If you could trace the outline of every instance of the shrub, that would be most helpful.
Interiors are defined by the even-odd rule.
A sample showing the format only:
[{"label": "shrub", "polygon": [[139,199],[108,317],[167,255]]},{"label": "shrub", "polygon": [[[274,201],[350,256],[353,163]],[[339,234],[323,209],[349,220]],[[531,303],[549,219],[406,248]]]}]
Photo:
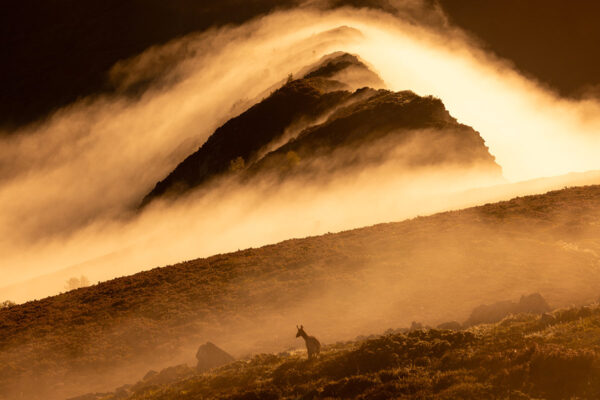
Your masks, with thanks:
[{"label": "shrub", "polygon": [[373,378],[365,376],[353,376],[333,383],[327,384],[323,389],[321,396],[328,397],[351,398],[363,393],[363,392],[377,384]]},{"label": "shrub", "polygon": [[66,281],[65,288],[68,291],[74,290],[79,288],[86,287],[90,285],[90,282],[87,277],[86,277],[82,275],[80,278],[74,277],[71,278]]},{"label": "shrub", "polygon": [[6,301],[0,302],[0,309],[7,308],[11,307],[16,305],[16,303],[12,301],[8,300],[4,300]]},{"label": "shrub", "polygon": [[555,347],[548,349],[543,349],[536,351],[531,360],[530,369],[530,378],[540,392],[553,400],[568,397],[584,388],[589,378],[596,373],[593,367],[594,355],[591,351],[573,350]]}]

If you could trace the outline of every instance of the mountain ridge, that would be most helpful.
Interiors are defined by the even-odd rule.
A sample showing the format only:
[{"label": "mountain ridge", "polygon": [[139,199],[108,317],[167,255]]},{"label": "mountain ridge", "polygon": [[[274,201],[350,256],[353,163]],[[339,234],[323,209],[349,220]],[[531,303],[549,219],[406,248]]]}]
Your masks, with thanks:
[{"label": "mountain ridge", "polygon": [[[293,169],[305,172],[319,158],[325,159],[329,166],[336,164],[334,154],[343,150],[349,154],[348,159],[359,160],[362,153],[369,153],[377,142],[385,138],[388,142],[371,154],[370,165],[385,160],[402,163],[407,167],[452,163],[463,167],[478,164],[483,169],[489,170],[490,176],[498,177],[502,173],[478,132],[456,121],[445,108],[441,100],[431,96],[421,97],[410,91],[394,92],[383,89],[376,90],[362,85],[380,79],[356,56],[345,53],[335,53],[328,56],[298,79],[289,78],[285,84],[270,95],[238,116],[233,118],[217,129],[200,148],[185,159],[144,197],[141,207],[162,196],[174,198],[224,175],[240,175],[256,177],[260,173],[274,172],[281,177]],[[394,154],[392,150],[411,145],[411,141],[420,143],[420,147],[402,155]],[[303,121],[305,126],[296,135],[286,136],[291,126]],[[328,167],[326,172],[312,170],[313,174],[327,175],[334,168]]]}]

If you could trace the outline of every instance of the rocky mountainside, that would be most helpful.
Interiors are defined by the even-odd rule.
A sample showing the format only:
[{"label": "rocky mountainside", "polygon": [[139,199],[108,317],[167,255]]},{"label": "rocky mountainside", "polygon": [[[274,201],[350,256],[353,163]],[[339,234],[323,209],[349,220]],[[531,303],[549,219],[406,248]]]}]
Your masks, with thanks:
[{"label": "rocky mountainside", "polygon": [[154,198],[167,194],[176,195],[203,184],[216,177],[226,173],[236,166],[235,162],[241,162],[240,168],[258,158],[260,150],[271,143],[282,138],[288,127],[301,120],[308,122],[313,121],[338,107],[348,101],[352,101],[352,93],[348,84],[336,78],[342,73],[351,73],[363,83],[380,82],[379,78],[354,56],[343,54],[325,60],[301,79],[294,80],[290,78],[287,83],[263,100],[240,115],[230,120],[215,131],[201,147],[182,162],[145,197],[142,204],[147,204]]},{"label": "rocky mountainside", "polygon": [[[491,175],[501,176],[501,170],[494,160],[478,133],[468,126],[460,124],[449,114],[440,100],[430,97],[421,97],[410,91],[396,92],[363,88],[352,94],[356,101],[337,110],[323,123],[307,129],[284,145],[266,155],[249,169],[254,176],[257,171],[265,172],[309,174],[318,170],[321,176],[349,168],[392,162],[408,170],[430,166],[454,166],[463,167],[476,166],[483,170],[487,169]],[[323,173],[320,168],[316,168],[317,160],[327,164],[327,173]]]},{"label": "rocky mountainside", "polygon": [[[144,198],[142,205],[146,205],[154,199],[166,195],[173,197],[206,184],[218,177],[226,175],[253,177],[265,173],[275,173],[283,178],[291,173],[329,175],[344,168],[392,162],[410,168],[451,164],[465,168],[475,166],[489,172],[490,176],[498,177],[502,173],[479,134],[470,127],[460,124],[449,114],[440,100],[432,97],[421,97],[410,91],[394,92],[382,89],[376,90],[366,85],[382,85],[379,78],[354,56],[347,54],[336,54],[328,57],[298,80],[291,79],[265,99],[217,129],[201,147],[182,162]],[[326,169],[319,166],[319,162],[327,163]]]}]

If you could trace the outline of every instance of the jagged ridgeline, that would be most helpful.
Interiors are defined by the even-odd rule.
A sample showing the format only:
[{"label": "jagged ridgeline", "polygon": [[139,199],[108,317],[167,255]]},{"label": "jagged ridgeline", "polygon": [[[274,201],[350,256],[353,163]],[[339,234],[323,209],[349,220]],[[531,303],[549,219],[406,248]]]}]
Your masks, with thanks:
[{"label": "jagged ridgeline", "polygon": [[315,66],[307,70],[300,79],[289,78],[285,84],[260,102],[216,130],[201,147],[182,162],[143,199],[142,206],[161,196],[175,197],[190,190],[213,182],[218,177],[234,175],[244,180],[274,175],[284,179],[291,176],[318,176],[325,181],[333,178],[337,172],[352,173],[366,167],[386,163],[391,163],[405,170],[436,166],[449,166],[478,169],[493,178],[501,177],[501,170],[478,133],[468,126],[458,123],[449,113],[439,99],[419,96],[410,91],[394,92],[378,88],[383,86],[382,80],[355,56],[343,53],[337,53],[327,57]]}]

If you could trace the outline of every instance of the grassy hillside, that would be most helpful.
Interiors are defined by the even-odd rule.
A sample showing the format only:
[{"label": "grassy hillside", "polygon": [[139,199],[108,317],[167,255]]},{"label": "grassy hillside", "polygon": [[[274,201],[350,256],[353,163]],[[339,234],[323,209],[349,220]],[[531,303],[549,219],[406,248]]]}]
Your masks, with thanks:
[{"label": "grassy hillside", "polygon": [[513,315],[496,324],[478,326],[465,331],[433,330],[417,330],[403,333],[390,331],[383,335],[355,341],[340,342],[326,346],[319,359],[307,361],[306,353],[286,352],[275,354],[262,354],[236,362],[204,374],[182,366],[151,375],[133,385],[124,386],[116,393],[93,396],[94,399],[176,400],[213,398],[226,399],[319,399],[328,398],[387,399],[391,398],[406,399],[562,399],[566,398],[597,399],[600,395],[600,308],[595,304],[590,307],[560,309],[542,316],[527,314]]},{"label": "grassy hillside", "polygon": [[148,370],[190,361],[198,345],[210,339],[237,357],[261,351],[280,351],[295,345],[294,326],[301,322],[326,343],[410,325],[412,319],[433,325],[450,320],[465,321],[470,310],[478,304],[517,298],[524,293],[539,292],[555,307],[594,301],[600,293],[600,223],[600,185],[569,189],[420,218],[305,239],[290,240],[274,245],[186,262],[117,279],[56,296],[0,310],[0,398],[62,398],[92,391],[104,391],[141,378]]}]

